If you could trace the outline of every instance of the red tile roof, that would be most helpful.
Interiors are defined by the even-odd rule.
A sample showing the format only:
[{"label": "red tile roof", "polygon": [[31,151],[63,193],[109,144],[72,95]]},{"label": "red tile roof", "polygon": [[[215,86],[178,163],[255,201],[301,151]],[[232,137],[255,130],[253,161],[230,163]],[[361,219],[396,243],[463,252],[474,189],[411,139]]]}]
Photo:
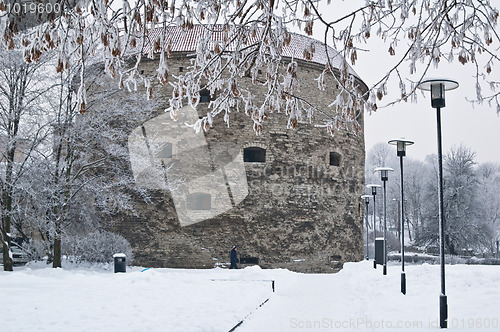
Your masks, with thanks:
[{"label": "red tile roof", "polygon": [[[165,45],[170,47],[170,52],[196,52],[198,45],[202,39],[208,40],[209,47],[213,50],[217,42],[222,42],[231,37],[228,33],[224,31],[223,26],[219,25],[212,29],[207,26],[201,25],[195,25],[190,29],[184,29],[172,26],[166,28],[165,41]],[[341,64],[342,56],[340,53],[330,46],[325,47],[323,43],[315,39],[295,33],[291,33],[291,38],[290,43],[282,48],[280,56],[303,60],[323,65],[327,64],[329,55],[331,64],[335,69],[339,69]],[[162,29],[157,29],[149,30],[144,45],[144,54],[150,54],[152,45],[156,42],[160,40]],[[249,30],[245,46],[251,45],[259,41],[260,37],[259,32],[252,34]],[[235,42],[229,44],[230,49],[225,50],[230,52],[235,49]],[[348,65],[349,72],[359,78],[353,69]],[[312,45],[313,51],[307,58],[305,50],[310,50]],[[137,40],[137,47],[142,47],[141,43]]]}]

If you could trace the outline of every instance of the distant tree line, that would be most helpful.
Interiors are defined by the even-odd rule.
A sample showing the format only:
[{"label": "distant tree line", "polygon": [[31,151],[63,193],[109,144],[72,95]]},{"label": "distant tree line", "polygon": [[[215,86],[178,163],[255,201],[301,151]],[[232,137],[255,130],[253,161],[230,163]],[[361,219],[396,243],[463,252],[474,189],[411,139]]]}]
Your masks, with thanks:
[{"label": "distant tree line", "polygon": [[[443,156],[444,190],[445,247],[447,253],[456,255],[466,253],[493,253],[496,249],[496,243],[500,238],[500,170],[500,163],[477,163],[475,153],[467,146],[461,145],[451,149]],[[428,155],[424,161],[404,157],[405,236],[411,240],[407,244],[431,251],[438,246],[439,237],[438,222],[438,176],[436,155]],[[374,168],[384,166],[393,168],[394,172],[390,173],[387,185],[387,225],[396,233],[400,230],[398,213],[400,194],[400,172],[399,159],[394,148],[386,143],[378,143],[367,153],[366,166],[366,183],[381,183],[379,174],[374,174]],[[377,198],[377,215],[382,217],[382,193]]]}]

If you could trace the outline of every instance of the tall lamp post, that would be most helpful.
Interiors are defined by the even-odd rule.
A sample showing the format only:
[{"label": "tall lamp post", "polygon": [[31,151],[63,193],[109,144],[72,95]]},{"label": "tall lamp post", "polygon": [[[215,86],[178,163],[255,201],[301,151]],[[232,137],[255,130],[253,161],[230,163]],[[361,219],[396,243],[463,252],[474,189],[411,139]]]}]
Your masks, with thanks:
[{"label": "tall lamp post", "polygon": [[368,213],[369,201],[371,196],[364,194],[366,195],[362,195],[361,198],[364,199],[365,205],[365,214],[366,234],[366,242],[365,259],[368,260],[369,258],[369,252],[368,248],[369,242],[369,228]]},{"label": "tall lamp post", "polygon": [[398,222],[401,220],[399,220],[401,212],[401,208],[400,199],[398,198],[393,198],[392,201],[397,202],[397,211],[395,224],[397,224],[398,228],[397,227],[397,231],[399,242],[401,239],[401,224]]},{"label": "tall lamp post", "polygon": [[409,140],[401,139],[396,139],[388,142],[389,144],[397,146],[397,155],[400,159],[401,182],[400,195],[400,221],[401,253],[401,265],[402,269],[401,276],[401,292],[406,295],[406,278],[404,264],[405,266],[404,255],[404,197],[403,174],[403,158],[406,154],[406,147],[415,143]]},{"label": "tall lamp post", "polygon": [[384,203],[383,205],[384,223],[384,233],[383,240],[384,238],[383,263],[383,275],[387,275],[387,238],[386,205],[387,198],[386,191],[386,183],[388,180],[388,173],[394,170],[392,168],[384,167],[377,167],[379,168],[375,168],[375,172],[379,172],[381,176],[381,180],[383,181]]},{"label": "tall lamp post", "polygon": [[439,211],[439,228],[440,250],[441,283],[440,306],[440,328],[447,328],[448,311],[447,298],[445,291],[445,267],[444,244],[444,216],[443,183],[442,154],[441,129],[441,108],[445,106],[445,91],[455,89],[460,85],[456,81],[445,79],[428,79],[421,82],[417,87],[422,90],[431,92],[431,107],[436,108],[437,120],[437,135],[438,157],[438,173]]},{"label": "tall lamp post", "polygon": [[[373,197],[373,217],[374,237],[374,247],[375,249],[376,241],[376,200],[377,188],[380,188],[381,186],[377,184],[370,184],[366,186],[366,187],[370,189]],[[376,270],[376,260],[374,256],[374,267]]]}]

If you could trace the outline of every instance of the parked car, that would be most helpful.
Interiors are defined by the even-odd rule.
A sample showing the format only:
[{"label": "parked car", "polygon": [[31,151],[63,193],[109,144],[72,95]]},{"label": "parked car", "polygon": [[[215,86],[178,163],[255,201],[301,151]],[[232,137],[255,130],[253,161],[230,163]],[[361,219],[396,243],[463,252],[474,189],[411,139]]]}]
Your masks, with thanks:
[{"label": "parked car", "polygon": [[[29,257],[27,253],[19,246],[16,243],[12,242],[10,248],[12,255],[12,262],[14,266],[19,266],[24,265],[29,262]],[[0,246],[0,258],[2,254],[3,256],[3,246]]]}]

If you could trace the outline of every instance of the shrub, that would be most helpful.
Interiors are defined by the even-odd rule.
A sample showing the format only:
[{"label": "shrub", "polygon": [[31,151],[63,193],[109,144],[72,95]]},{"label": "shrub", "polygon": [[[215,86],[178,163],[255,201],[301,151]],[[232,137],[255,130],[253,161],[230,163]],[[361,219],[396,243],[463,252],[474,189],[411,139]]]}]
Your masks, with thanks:
[{"label": "shrub", "polygon": [[133,260],[132,249],[129,242],[123,236],[107,231],[94,231],[83,236],[73,235],[63,237],[62,249],[64,254],[68,256],[68,259],[77,263],[83,262],[98,263],[109,263],[113,261],[113,254],[118,253],[124,253],[127,257],[127,262],[129,263]]}]

